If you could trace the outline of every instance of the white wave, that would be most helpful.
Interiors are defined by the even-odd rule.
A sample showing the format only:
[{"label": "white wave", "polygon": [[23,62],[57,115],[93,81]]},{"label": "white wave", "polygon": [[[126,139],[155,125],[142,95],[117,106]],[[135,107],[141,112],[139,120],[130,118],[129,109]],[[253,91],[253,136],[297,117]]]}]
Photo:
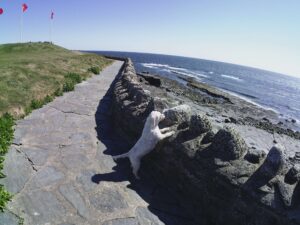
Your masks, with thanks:
[{"label": "white wave", "polygon": [[239,81],[242,81],[242,79],[241,79],[238,77],[237,77],[230,75],[222,74],[221,76],[225,78],[231,79]]},{"label": "white wave", "polygon": [[176,74],[187,76],[198,78],[198,77],[202,77],[206,78],[209,76],[202,74],[190,71],[186,72],[182,72],[171,70],[170,71]]},{"label": "white wave", "polygon": [[208,76],[204,74],[187,69],[183,68],[175,67],[165,64],[147,63],[141,63],[142,66],[149,68],[155,69],[159,69],[166,72],[173,73],[181,75],[186,76],[197,78],[201,77],[206,78],[208,78]]},{"label": "white wave", "polygon": [[209,74],[214,74],[214,72],[213,71],[209,71]]},{"label": "white wave", "polygon": [[167,64],[163,64],[149,63],[141,63],[142,66],[149,68],[163,68],[173,70],[188,71],[188,70],[184,68],[174,67],[171,66]]}]

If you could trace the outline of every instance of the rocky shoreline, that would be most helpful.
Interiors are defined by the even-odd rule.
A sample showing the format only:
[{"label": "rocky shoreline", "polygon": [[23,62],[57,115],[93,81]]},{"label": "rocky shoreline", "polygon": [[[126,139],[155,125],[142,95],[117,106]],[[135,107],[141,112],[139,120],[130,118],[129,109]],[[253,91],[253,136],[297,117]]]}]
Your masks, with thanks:
[{"label": "rocky shoreline", "polygon": [[157,181],[179,196],[191,212],[193,224],[300,224],[300,204],[299,200],[300,186],[300,163],[300,133],[292,130],[287,123],[282,123],[273,111],[260,108],[242,99],[222,92],[205,84],[198,83],[193,80],[185,80],[183,84],[165,78],[144,74],[137,75],[131,61],[127,60],[122,73],[116,82],[114,87],[113,118],[115,122],[115,127],[122,136],[127,137],[128,142],[132,144],[139,138],[147,115],[153,110],[161,111],[167,108],[166,119],[161,127],[170,126],[176,133],[173,137],[161,144],[148,156],[142,161],[142,175],[149,171],[156,176]]}]

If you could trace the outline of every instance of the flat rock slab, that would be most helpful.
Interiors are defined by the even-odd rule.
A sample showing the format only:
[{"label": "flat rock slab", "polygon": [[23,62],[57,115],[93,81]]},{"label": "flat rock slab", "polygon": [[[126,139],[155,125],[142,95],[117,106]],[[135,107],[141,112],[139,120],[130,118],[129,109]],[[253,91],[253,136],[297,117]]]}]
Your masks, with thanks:
[{"label": "flat rock slab", "polygon": [[[103,70],[100,75],[95,76],[76,86],[75,91],[67,93],[40,109],[36,110],[24,119],[17,122],[14,143],[6,157],[4,165],[4,173],[8,176],[0,181],[11,192],[15,194],[12,201],[8,205],[7,212],[0,214],[0,224],[18,224],[18,216],[24,219],[24,224],[36,225],[51,224],[115,224],[164,224],[148,208],[149,203],[133,190],[129,188],[130,182],[120,175],[108,175],[116,173],[113,169],[116,165],[111,156],[104,153],[108,147],[99,140],[96,128],[107,122],[105,118],[109,116],[109,106],[110,98],[106,96],[110,86],[119,72],[123,62],[116,61]],[[106,179],[96,182],[92,179],[97,175],[104,178],[113,177],[113,179]],[[96,121],[96,113],[105,115],[104,119]],[[116,143],[116,140],[108,140],[112,143]],[[102,125],[108,128],[107,124]]]}]

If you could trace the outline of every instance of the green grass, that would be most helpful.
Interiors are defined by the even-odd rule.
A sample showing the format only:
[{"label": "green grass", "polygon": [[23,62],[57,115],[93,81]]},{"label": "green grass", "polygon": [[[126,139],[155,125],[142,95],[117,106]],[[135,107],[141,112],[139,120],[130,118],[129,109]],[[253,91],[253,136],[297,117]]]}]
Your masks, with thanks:
[{"label": "green grass", "polygon": [[[71,51],[49,43],[27,43],[23,44],[10,44],[0,45],[0,179],[6,176],[1,172],[3,168],[4,156],[8,150],[13,138],[13,132],[14,120],[22,117],[52,101],[55,96],[60,96],[65,92],[74,90],[74,86],[92,75],[95,71],[99,73],[103,68],[113,61],[94,54],[87,54]],[[0,211],[3,211],[6,203],[13,197],[0,185]],[[90,68],[98,68],[93,70]]]},{"label": "green grass", "polygon": [[[6,113],[1,117],[0,118],[0,178],[4,178],[5,176],[1,171],[3,169],[4,155],[6,154],[11,143],[13,138],[13,131],[14,119],[10,114]],[[6,191],[2,185],[0,185],[0,211],[3,211],[5,207],[6,202],[10,200],[11,199],[11,195]]]},{"label": "green grass", "polygon": [[[58,96],[62,94],[63,89],[68,90],[72,90],[72,82],[69,74],[77,74],[76,79],[80,78],[83,80],[91,76],[94,72],[98,72],[97,68],[101,70],[112,61],[97,55],[71,51],[55,45],[47,43],[25,43],[23,44],[10,44],[0,45],[0,115],[9,112],[16,117],[20,117],[26,113],[25,109],[31,106],[32,100],[43,100],[47,95],[51,96],[53,95]],[[97,71],[91,71],[94,66]]]},{"label": "green grass", "polygon": [[94,66],[90,68],[87,70],[95,74],[96,75],[98,75],[100,72],[100,68],[96,66]]},{"label": "green grass", "polygon": [[1,117],[0,118],[0,156],[5,154],[5,152],[6,154],[13,138],[13,131],[14,119],[10,114],[6,113]]}]

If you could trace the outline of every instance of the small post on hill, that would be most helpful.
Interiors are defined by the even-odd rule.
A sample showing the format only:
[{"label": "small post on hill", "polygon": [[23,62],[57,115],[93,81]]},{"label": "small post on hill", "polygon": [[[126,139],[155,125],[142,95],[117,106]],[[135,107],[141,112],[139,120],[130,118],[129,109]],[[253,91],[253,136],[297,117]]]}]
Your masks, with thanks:
[{"label": "small post on hill", "polygon": [[50,21],[49,27],[50,25],[49,29],[51,30],[49,30],[50,42],[51,43],[53,44],[52,36],[53,22],[54,16],[54,12],[52,11],[51,10]]},{"label": "small post on hill", "polygon": [[20,41],[22,44],[23,40],[23,14],[28,8],[27,4],[23,3],[21,9],[20,24]]},{"label": "small post on hill", "polygon": [[23,24],[23,9],[21,9],[20,22],[20,43],[22,43],[22,38]]}]

